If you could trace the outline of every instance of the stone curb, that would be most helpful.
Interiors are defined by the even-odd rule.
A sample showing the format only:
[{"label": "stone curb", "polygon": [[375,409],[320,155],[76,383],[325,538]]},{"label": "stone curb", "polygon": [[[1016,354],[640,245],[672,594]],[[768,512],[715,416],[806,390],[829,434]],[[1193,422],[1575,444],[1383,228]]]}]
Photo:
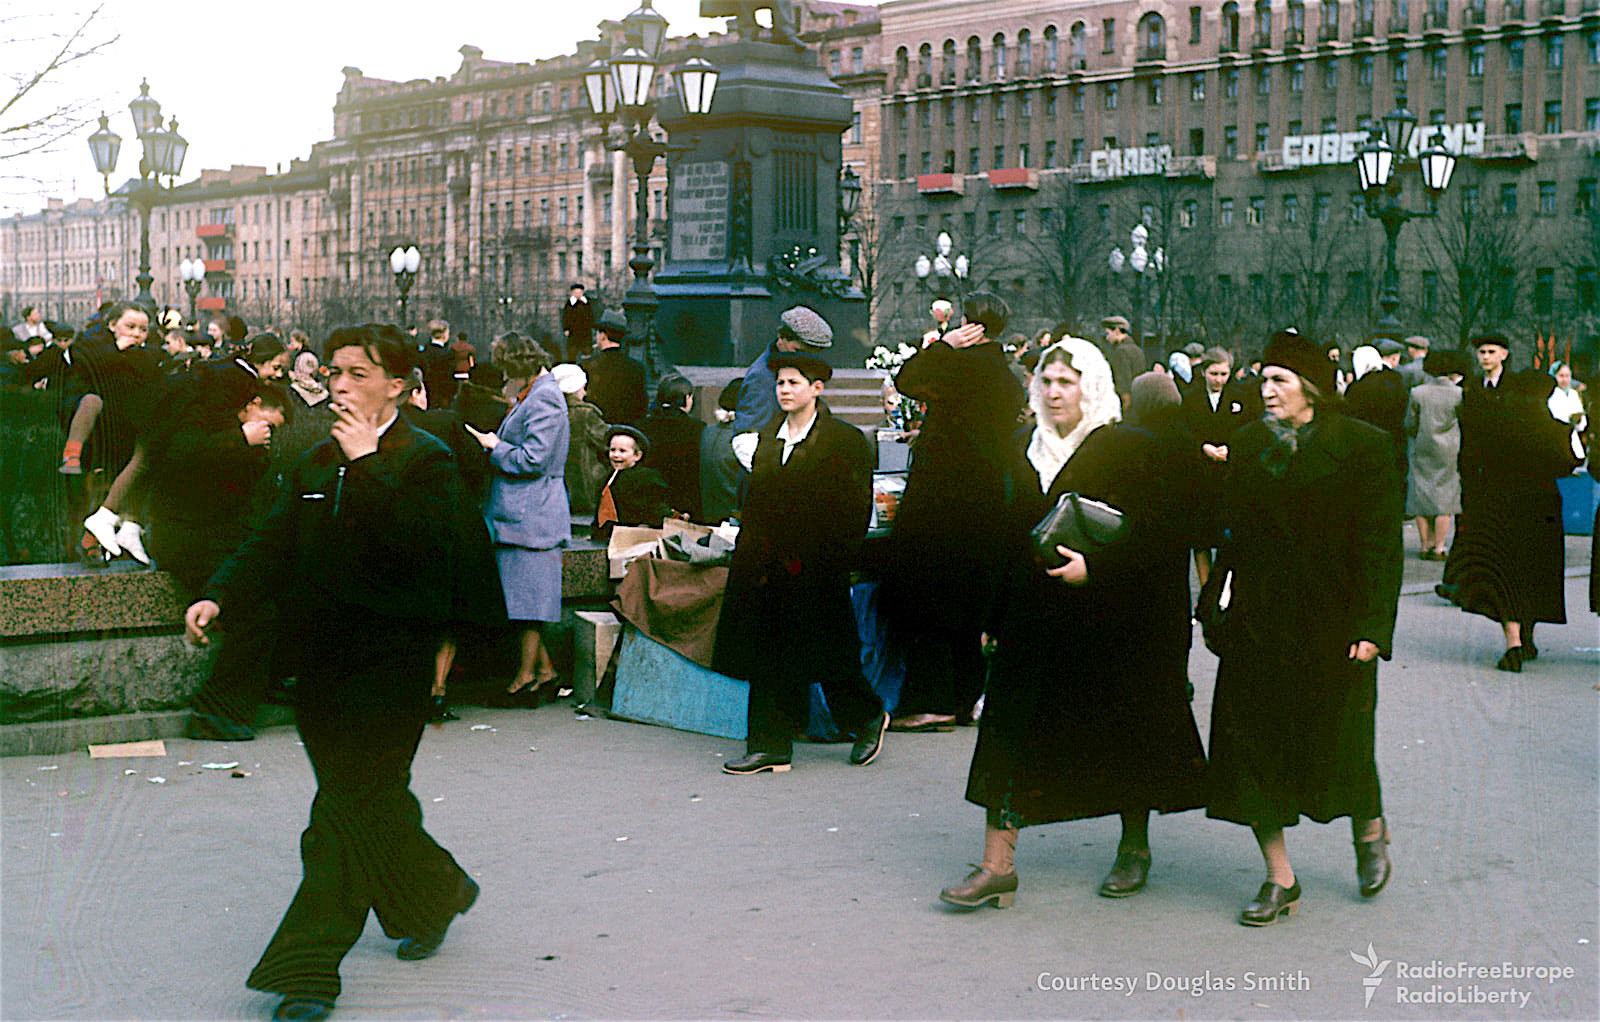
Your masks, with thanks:
[{"label": "stone curb", "polygon": [[[60,755],[86,751],[88,745],[117,743],[181,737],[190,711],[183,709],[13,724],[0,726],[0,757]],[[293,723],[292,711],[285,707],[263,706],[257,714],[253,725],[257,728]]]}]

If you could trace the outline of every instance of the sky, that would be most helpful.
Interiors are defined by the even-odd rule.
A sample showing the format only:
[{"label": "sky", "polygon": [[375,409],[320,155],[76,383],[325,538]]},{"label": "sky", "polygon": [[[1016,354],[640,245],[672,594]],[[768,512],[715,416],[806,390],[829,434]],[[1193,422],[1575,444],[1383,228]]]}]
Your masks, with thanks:
[{"label": "sky", "polygon": [[[26,101],[0,113],[0,136],[22,119],[62,105],[77,105],[86,122],[49,152],[20,155],[0,147],[0,216],[38,211],[48,198],[102,197],[105,191],[86,144],[102,108],[124,142],[112,187],[137,173],[137,144],[128,105],[145,77],[166,118],[174,116],[190,146],[180,181],[196,178],[201,168],[225,168],[233,164],[274,166],[308,156],[314,142],[332,136],[332,110],[345,66],[356,66],[369,76],[399,80],[447,76],[459,68],[461,45],[478,45],[487,59],[528,62],[572,52],[578,40],[598,38],[598,21],[625,17],[640,1],[480,0],[446,3],[394,0],[381,4],[339,0],[274,0],[264,3],[158,5],[134,0],[105,0],[86,28],[87,43],[114,41],[43,82]],[[81,0],[4,0],[0,5],[0,69],[12,82],[0,91],[0,106],[13,97],[17,78],[42,68],[96,7]],[[726,20],[698,18],[700,0],[655,0],[654,6],[668,21],[671,36],[722,31]]]}]

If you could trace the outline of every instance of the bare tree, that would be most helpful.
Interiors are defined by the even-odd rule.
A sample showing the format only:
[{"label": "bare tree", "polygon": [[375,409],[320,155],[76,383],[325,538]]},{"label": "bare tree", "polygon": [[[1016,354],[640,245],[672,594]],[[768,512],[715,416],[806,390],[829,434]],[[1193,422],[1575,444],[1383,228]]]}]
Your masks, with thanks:
[{"label": "bare tree", "polygon": [[44,181],[17,169],[19,159],[53,152],[64,141],[79,134],[90,122],[90,101],[64,98],[61,88],[64,72],[102,52],[118,38],[101,36],[95,24],[103,8],[101,4],[85,14],[69,12],[0,15],[0,62],[6,85],[0,87],[0,168],[0,181],[7,192],[18,195],[37,189]]},{"label": "bare tree", "polygon": [[1460,202],[1442,203],[1437,217],[1429,226],[1430,239],[1421,246],[1424,263],[1439,275],[1442,295],[1435,322],[1463,345],[1473,336],[1508,326],[1516,318],[1520,278],[1530,255],[1527,234],[1515,216],[1480,209],[1473,192],[1463,192]]},{"label": "bare tree", "polygon": [[1053,324],[1077,321],[1093,288],[1094,268],[1101,263],[1101,233],[1093,221],[1088,207],[1076,186],[1065,175],[1055,174],[1047,178],[1038,208],[1041,220],[1036,231],[1028,236],[1024,245],[1029,267],[1037,276],[1040,286],[1035,300],[1039,312]]}]

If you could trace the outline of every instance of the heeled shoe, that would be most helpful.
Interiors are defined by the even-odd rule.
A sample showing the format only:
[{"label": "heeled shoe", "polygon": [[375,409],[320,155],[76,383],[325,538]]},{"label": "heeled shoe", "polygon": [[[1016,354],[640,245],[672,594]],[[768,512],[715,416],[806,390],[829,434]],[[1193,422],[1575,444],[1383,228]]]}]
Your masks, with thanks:
[{"label": "heeled shoe", "polygon": [[889,721],[888,730],[894,732],[914,733],[949,732],[954,730],[957,722],[954,715],[924,713],[893,718]]},{"label": "heeled shoe", "polygon": [[1152,857],[1148,849],[1141,851],[1119,849],[1112,868],[1103,881],[1098,892],[1101,897],[1116,898],[1129,897],[1143,888],[1146,884]]},{"label": "heeled shoe", "polygon": [[458,915],[463,915],[475,904],[480,892],[480,886],[469,877],[462,877],[445,922],[436,929],[401,941],[396,953],[399,960],[414,961],[425,959],[435,953],[445,937],[451,921]]},{"label": "heeled shoe", "polygon": [[1296,914],[1302,891],[1297,879],[1290,888],[1285,888],[1269,880],[1263,883],[1255,899],[1242,910],[1239,921],[1244,926],[1264,926],[1272,924],[1281,916]]},{"label": "heeled shoe", "polygon": [[122,519],[117,527],[115,538],[122,551],[144,565],[149,566],[153,563],[142,542],[144,529],[137,522],[127,519]]},{"label": "heeled shoe", "polygon": [[1525,640],[1522,645],[1522,660],[1525,662],[1538,659],[1539,652],[1538,648],[1530,641]]},{"label": "heeled shoe", "polygon": [[939,896],[943,902],[965,908],[976,908],[991,902],[998,909],[1010,908],[1013,903],[1018,885],[1018,875],[1014,870],[1007,874],[997,874],[980,865],[973,864],[973,871],[961,883],[942,889]]},{"label": "heeled shoe", "polygon": [[1512,646],[1507,649],[1496,665],[1497,670],[1514,673],[1521,673],[1523,659],[1523,651],[1521,646]]},{"label": "heeled shoe", "polygon": [[1386,824],[1379,838],[1369,841],[1354,841],[1358,882],[1360,894],[1366,898],[1374,897],[1385,887],[1392,874],[1392,864],[1387,852],[1389,837]]}]

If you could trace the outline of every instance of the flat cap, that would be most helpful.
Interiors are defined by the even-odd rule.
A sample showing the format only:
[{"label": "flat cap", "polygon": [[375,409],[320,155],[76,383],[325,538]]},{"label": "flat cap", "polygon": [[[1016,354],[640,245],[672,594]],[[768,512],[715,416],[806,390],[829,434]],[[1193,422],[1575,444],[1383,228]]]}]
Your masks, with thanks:
[{"label": "flat cap", "polygon": [[781,328],[786,329],[794,338],[811,347],[818,348],[827,348],[831,346],[832,338],[832,329],[823,317],[813,310],[804,306],[796,306],[790,308],[781,314],[780,319]]},{"label": "flat cap", "polygon": [[1413,335],[1405,338],[1404,343],[1407,347],[1419,349],[1426,351],[1430,350],[1431,342],[1427,336],[1423,335]]},{"label": "flat cap", "polygon": [[1400,343],[1392,338],[1384,337],[1376,340],[1375,346],[1380,356],[1386,357],[1403,353],[1404,349]]},{"label": "flat cap", "polygon": [[604,310],[595,327],[615,339],[627,339],[630,335],[630,329],[625,316],[623,312],[613,309]]},{"label": "flat cap", "polygon": [[1104,317],[1101,321],[1101,328],[1117,328],[1126,332],[1130,330],[1130,322],[1126,317],[1119,315],[1112,315]]}]

